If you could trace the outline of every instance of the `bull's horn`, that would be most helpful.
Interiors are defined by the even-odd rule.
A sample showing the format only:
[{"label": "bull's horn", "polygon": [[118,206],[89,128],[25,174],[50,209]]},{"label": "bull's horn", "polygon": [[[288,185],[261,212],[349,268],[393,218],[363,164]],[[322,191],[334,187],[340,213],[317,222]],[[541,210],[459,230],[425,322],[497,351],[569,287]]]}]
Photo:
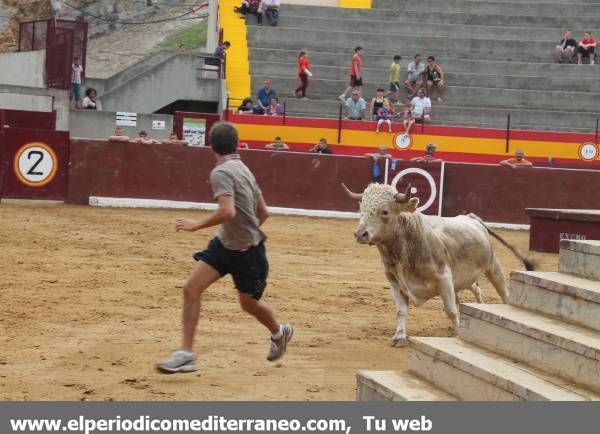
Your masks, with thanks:
[{"label": "bull's horn", "polygon": [[355,193],[351,191],[346,187],[344,183],[341,184],[341,185],[343,189],[349,198],[353,200],[359,201],[363,200],[362,199],[363,194]]},{"label": "bull's horn", "polygon": [[397,193],[394,197],[397,203],[406,203],[411,197],[411,192],[412,184],[409,183],[406,190],[405,189],[405,193]]}]

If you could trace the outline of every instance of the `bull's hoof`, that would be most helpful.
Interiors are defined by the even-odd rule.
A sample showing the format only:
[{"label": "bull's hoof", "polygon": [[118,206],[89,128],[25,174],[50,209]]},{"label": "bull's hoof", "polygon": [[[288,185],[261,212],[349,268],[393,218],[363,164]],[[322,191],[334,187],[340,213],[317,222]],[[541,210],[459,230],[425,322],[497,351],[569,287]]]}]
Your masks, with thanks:
[{"label": "bull's hoof", "polygon": [[403,347],[407,345],[408,341],[409,340],[405,337],[393,337],[391,341],[391,346],[394,347]]}]

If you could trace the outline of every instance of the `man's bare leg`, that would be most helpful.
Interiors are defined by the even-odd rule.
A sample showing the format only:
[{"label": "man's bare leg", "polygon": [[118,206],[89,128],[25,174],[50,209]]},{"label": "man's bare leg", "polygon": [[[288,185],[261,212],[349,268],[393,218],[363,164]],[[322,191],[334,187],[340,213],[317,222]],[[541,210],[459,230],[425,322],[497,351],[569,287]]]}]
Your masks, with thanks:
[{"label": "man's bare leg", "polygon": [[183,333],[182,350],[192,352],[194,337],[199,318],[202,293],[213,283],[221,277],[219,273],[211,266],[202,261],[198,261],[195,267],[188,277],[183,286]]},{"label": "man's bare leg", "polygon": [[280,325],[276,320],[273,310],[263,301],[254,299],[249,294],[243,293],[239,293],[239,299],[240,305],[244,311],[248,313],[254,317],[270,331],[272,335],[276,335],[280,329]]}]

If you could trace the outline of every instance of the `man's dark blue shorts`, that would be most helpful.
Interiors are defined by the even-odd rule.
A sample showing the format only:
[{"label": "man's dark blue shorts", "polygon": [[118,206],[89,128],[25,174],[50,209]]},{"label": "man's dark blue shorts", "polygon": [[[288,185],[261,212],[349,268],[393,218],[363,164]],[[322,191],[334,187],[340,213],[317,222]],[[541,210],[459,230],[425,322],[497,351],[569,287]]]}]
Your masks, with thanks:
[{"label": "man's dark blue shorts", "polygon": [[234,281],[235,285],[239,292],[248,294],[258,301],[261,298],[267,283],[266,281],[268,276],[269,266],[265,250],[264,242],[241,251],[227,249],[216,236],[210,241],[206,250],[196,252],[193,256],[196,261],[202,261],[214,268],[222,277],[230,273]]}]

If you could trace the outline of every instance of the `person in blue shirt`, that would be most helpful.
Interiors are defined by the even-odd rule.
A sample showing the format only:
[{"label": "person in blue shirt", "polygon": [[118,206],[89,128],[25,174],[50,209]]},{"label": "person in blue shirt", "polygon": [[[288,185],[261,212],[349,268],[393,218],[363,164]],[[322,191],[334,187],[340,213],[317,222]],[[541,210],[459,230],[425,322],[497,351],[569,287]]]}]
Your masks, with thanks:
[{"label": "person in blue shirt", "polygon": [[258,101],[257,110],[256,109],[257,114],[264,114],[267,108],[271,103],[271,99],[278,96],[276,90],[271,87],[271,81],[267,79],[264,82],[264,87],[258,91],[257,97]]}]

